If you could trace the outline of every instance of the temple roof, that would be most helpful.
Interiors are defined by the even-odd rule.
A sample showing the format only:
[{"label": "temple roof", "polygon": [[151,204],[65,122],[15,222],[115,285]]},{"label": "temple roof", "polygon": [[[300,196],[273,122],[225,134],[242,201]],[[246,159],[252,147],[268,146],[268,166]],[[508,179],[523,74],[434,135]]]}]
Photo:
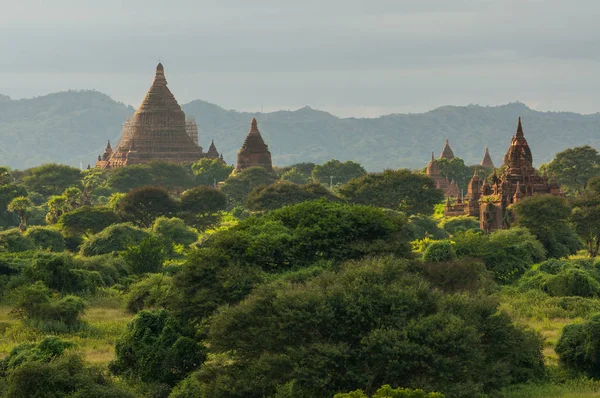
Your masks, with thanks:
[{"label": "temple roof", "polygon": [[518,174],[520,171],[525,169],[529,173],[533,173],[533,162],[531,150],[524,136],[521,119],[519,116],[516,135],[512,138],[510,146],[504,158],[504,163],[508,168],[508,172],[511,174]]},{"label": "temple roof", "polygon": [[454,158],[455,157],[452,150],[449,145],[449,141],[450,140],[446,139],[445,147],[440,155],[440,159],[442,159],[442,158],[450,160]]},{"label": "temple roof", "polygon": [[488,147],[486,147],[485,152],[485,154],[480,164],[482,166],[486,168],[495,168],[493,162],[489,153]]},{"label": "temple roof", "polygon": [[136,113],[136,117],[138,113],[154,112],[158,111],[163,112],[174,112],[183,115],[183,112],[176,99],[167,86],[167,81],[164,72],[164,67],[160,62],[156,68],[156,73],[153,82],[142,103]]},{"label": "temple roof", "polygon": [[268,146],[264,142],[264,141],[257,126],[257,122],[256,118],[253,118],[250,130],[239,152],[268,152]]},{"label": "temple roof", "polygon": [[207,155],[217,157],[219,156],[219,154],[214,143],[214,139],[213,141],[212,139],[211,144],[207,153]]}]

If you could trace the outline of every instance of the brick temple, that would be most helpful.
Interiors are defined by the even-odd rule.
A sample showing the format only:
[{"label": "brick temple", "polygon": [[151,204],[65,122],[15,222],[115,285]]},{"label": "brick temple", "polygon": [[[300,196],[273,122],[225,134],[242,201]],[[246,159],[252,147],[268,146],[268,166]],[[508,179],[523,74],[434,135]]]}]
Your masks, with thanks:
[{"label": "brick temple", "polygon": [[119,143],[113,151],[109,141],[106,148],[96,163],[96,167],[104,169],[118,168],[128,165],[149,163],[155,161],[178,163],[188,163],[195,162],[202,158],[223,158],[217,151],[213,141],[208,153],[204,153],[198,142],[198,129],[194,120],[186,120],[185,114],[167,85],[163,66],[160,62],[156,68],[156,72],[153,82],[142,103],[133,116],[125,122],[121,138]]},{"label": "brick temple", "polygon": [[459,197],[453,205],[448,197],[446,204],[445,214],[449,216],[468,215],[479,217],[481,229],[487,232],[495,230],[508,228],[513,220],[513,216],[510,210],[510,206],[525,197],[540,194],[548,194],[558,196],[563,195],[554,177],[550,180],[547,176],[539,176],[533,165],[532,152],[524,135],[521,118],[519,118],[516,134],[512,138],[510,146],[504,158],[503,169],[499,176],[495,170],[489,179],[481,179],[476,171],[469,184],[467,195],[464,199]]},{"label": "brick temple", "polygon": [[260,133],[256,118],[253,118],[250,129],[242,146],[238,152],[236,171],[238,172],[244,169],[257,166],[262,167],[269,172],[273,172],[271,154]]}]

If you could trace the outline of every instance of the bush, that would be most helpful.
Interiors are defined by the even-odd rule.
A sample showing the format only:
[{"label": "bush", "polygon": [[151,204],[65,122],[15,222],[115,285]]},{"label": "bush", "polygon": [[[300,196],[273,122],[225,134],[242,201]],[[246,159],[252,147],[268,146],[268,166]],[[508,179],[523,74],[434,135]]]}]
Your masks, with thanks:
[{"label": "bush", "polygon": [[323,198],[329,200],[337,201],[339,199],[332,194],[329,190],[321,185],[316,183],[304,185],[299,185],[294,183],[282,181],[266,186],[258,186],[248,195],[247,202],[247,206],[250,210],[265,211],[277,209],[287,205],[292,205],[304,202]]},{"label": "bush", "polygon": [[[394,389],[389,385],[385,385],[378,389],[376,393],[370,397],[371,398],[446,398],[443,394],[434,392],[430,393],[426,393],[422,390],[416,390],[400,388]],[[334,398],[369,398],[362,390],[358,390],[348,393],[339,393],[334,396]]]},{"label": "bush", "polygon": [[495,279],[502,283],[509,284],[520,278],[532,265],[545,259],[545,251],[541,243],[525,228],[514,227],[507,230],[496,231],[491,234],[483,234],[478,232],[470,231],[456,233],[453,237],[454,249],[458,257],[471,257],[483,260],[487,268],[494,273]]},{"label": "bush", "polygon": [[58,223],[59,227],[67,233],[71,235],[84,235],[89,236],[100,232],[109,226],[117,223],[120,221],[116,213],[111,209],[107,207],[95,207],[83,206],[64,214],[59,218]]},{"label": "bush", "polygon": [[470,230],[479,231],[480,229],[480,224],[478,219],[474,217],[466,216],[461,216],[457,217],[448,217],[443,219],[440,223],[440,227],[449,234],[453,235],[458,232],[462,232]]},{"label": "bush", "polygon": [[135,398],[134,394],[121,387],[99,369],[87,365],[81,356],[67,350],[73,347],[72,343],[53,337],[48,337],[36,344],[25,344],[15,347],[8,356],[0,362],[0,394],[7,398],[58,397],[83,398]]},{"label": "bush", "polygon": [[425,278],[433,285],[447,292],[459,292],[463,291],[467,292],[476,293],[482,290],[489,291],[494,288],[493,275],[480,260],[469,259],[467,258],[449,262],[437,263],[423,263],[423,269]]},{"label": "bush", "polygon": [[419,215],[414,215],[409,217],[406,229],[409,236],[410,240],[421,240],[426,238],[437,239],[444,239],[448,237],[448,234],[443,230],[439,228],[435,220],[430,217]]},{"label": "bush", "polygon": [[152,236],[148,236],[141,241],[137,246],[131,246],[123,252],[123,257],[130,273],[137,274],[157,272],[161,267],[166,258],[166,253],[162,242],[158,239]]},{"label": "bush", "polygon": [[104,254],[122,251],[133,245],[137,244],[150,235],[148,233],[127,223],[122,224],[115,224],[108,227],[101,232],[90,237],[81,247],[81,254],[85,256],[91,256]]},{"label": "bush", "polygon": [[423,254],[424,261],[429,262],[447,262],[456,259],[456,254],[453,248],[451,243],[448,241],[435,241],[430,244],[425,250]]},{"label": "bush", "polygon": [[587,373],[590,377],[600,377],[600,314],[595,314],[582,323],[578,323],[570,324],[565,326],[557,344],[555,350],[559,357],[561,364],[566,368]]},{"label": "bush", "polygon": [[61,233],[55,229],[47,227],[30,227],[25,233],[24,235],[32,239],[35,245],[38,249],[47,250],[55,252],[63,252],[66,248],[65,239]]},{"label": "bush", "polygon": [[71,293],[82,292],[94,292],[100,286],[104,285],[102,278],[98,272],[77,268],[73,256],[69,254],[39,253],[32,260],[31,264],[26,267],[23,271],[23,275],[30,281],[41,281],[50,288],[58,291]]},{"label": "bush", "polygon": [[154,312],[142,311],[128,324],[127,329],[119,338],[116,343],[116,358],[109,364],[109,368],[113,373],[145,382],[154,382],[163,383],[173,386],[185,377],[188,373],[202,364],[206,358],[205,349],[193,339],[194,329],[184,327],[165,310]]},{"label": "bush", "polygon": [[162,274],[149,274],[148,276],[136,283],[131,285],[125,299],[125,306],[127,310],[132,313],[138,312],[144,309],[166,308],[167,304],[174,295],[172,278]]},{"label": "bush", "polygon": [[34,240],[29,237],[23,235],[19,230],[15,228],[0,232],[0,251],[13,252],[22,252],[30,250],[35,250],[36,246]]},{"label": "bush", "polygon": [[590,263],[567,260],[559,260],[551,259],[541,264],[535,269],[527,272],[519,282],[519,287],[521,290],[538,289],[552,296],[566,296],[597,297],[600,293],[600,285],[597,267]]},{"label": "bush", "polygon": [[440,392],[452,397],[481,396],[509,385],[539,378],[544,372],[540,338],[517,327],[507,315],[498,312],[496,302],[484,296],[445,295],[430,287],[421,277],[408,271],[406,260],[386,258],[347,263],[339,272],[326,271],[304,283],[278,281],[258,287],[240,304],[222,308],[211,320],[207,342],[216,360],[203,365],[196,374],[196,396],[216,397],[220,396],[237,397],[273,396],[288,384],[288,397],[327,397],[341,391],[393,383],[408,387]]},{"label": "bush", "polygon": [[77,326],[81,324],[80,318],[83,314],[86,308],[86,302],[77,296],[69,296],[59,299],[51,298],[50,291],[41,281],[36,283],[19,289],[14,293],[14,297],[15,306],[12,312],[17,317],[31,321],[34,325],[45,322],[50,322],[54,321],[69,327]]},{"label": "bush", "polygon": [[158,217],[153,224],[152,230],[155,234],[166,242],[171,242],[187,246],[195,242],[198,238],[198,233],[193,229],[185,225],[184,221],[178,218]]}]

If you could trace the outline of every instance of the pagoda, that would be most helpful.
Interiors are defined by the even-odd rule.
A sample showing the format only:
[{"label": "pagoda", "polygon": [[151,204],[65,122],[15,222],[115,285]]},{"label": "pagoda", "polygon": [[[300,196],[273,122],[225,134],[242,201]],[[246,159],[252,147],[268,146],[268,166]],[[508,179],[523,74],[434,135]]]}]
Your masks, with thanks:
[{"label": "pagoda", "polygon": [[242,146],[238,152],[236,171],[238,172],[244,169],[257,166],[262,167],[269,172],[273,172],[271,154],[258,129],[256,117],[252,119],[250,130]]},{"label": "pagoda", "polygon": [[455,157],[453,152],[451,148],[450,149],[449,141],[450,140],[446,139],[445,146],[439,158],[442,159],[446,159],[450,160],[454,158]]},{"label": "pagoda", "polygon": [[485,154],[480,164],[483,167],[487,169],[494,169],[495,167],[489,153],[488,147],[486,147],[485,152]]},{"label": "pagoda", "polygon": [[109,143],[106,149],[96,163],[96,167],[104,169],[112,169],[134,164],[143,164],[158,161],[177,163],[186,163],[195,162],[206,156],[198,142],[198,129],[193,118],[186,122],[186,117],[176,99],[167,86],[163,65],[158,63],[154,80],[141,105],[132,117],[125,122],[120,142],[113,151]]}]

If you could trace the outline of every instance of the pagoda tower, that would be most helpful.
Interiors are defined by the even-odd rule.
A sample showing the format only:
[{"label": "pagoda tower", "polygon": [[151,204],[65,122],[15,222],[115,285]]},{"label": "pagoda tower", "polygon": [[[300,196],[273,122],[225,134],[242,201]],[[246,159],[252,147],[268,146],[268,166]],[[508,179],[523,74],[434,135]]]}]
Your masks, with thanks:
[{"label": "pagoda tower", "polygon": [[494,169],[495,167],[489,153],[488,147],[486,147],[485,152],[485,154],[480,164],[483,167],[489,169]]},{"label": "pagoda tower", "polygon": [[454,158],[455,157],[452,150],[449,145],[449,141],[450,140],[446,139],[445,146],[439,158],[442,159],[446,159],[450,160]]},{"label": "pagoda tower", "polygon": [[105,168],[115,168],[127,165],[149,163],[155,161],[182,163],[195,162],[205,156],[193,135],[193,131],[198,131],[195,122],[186,123],[186,117],[174,96],[167,86],[163,65],[158,63],[154,80],[142,103],[132,118],[125,123],[121,139],[118,145],[109,158],[100,160],[96,163],[96,167]]},{"label": "pagoda tower", "polygon": [[238,152],[236,171],[240,171],[247,168],[257,166],[262,167],[269,172],[273,172],[271,157],[268,147],[265,143],[258,129],[256,117],[252,119],[250,130],[242,146]]},{"label": "pagoda tower", "polygon": [[206,157],[210,159],[217,159],[219,158],[219,154],[214,143],[214,140],[212,140],[208,152],[206,153]]}]

